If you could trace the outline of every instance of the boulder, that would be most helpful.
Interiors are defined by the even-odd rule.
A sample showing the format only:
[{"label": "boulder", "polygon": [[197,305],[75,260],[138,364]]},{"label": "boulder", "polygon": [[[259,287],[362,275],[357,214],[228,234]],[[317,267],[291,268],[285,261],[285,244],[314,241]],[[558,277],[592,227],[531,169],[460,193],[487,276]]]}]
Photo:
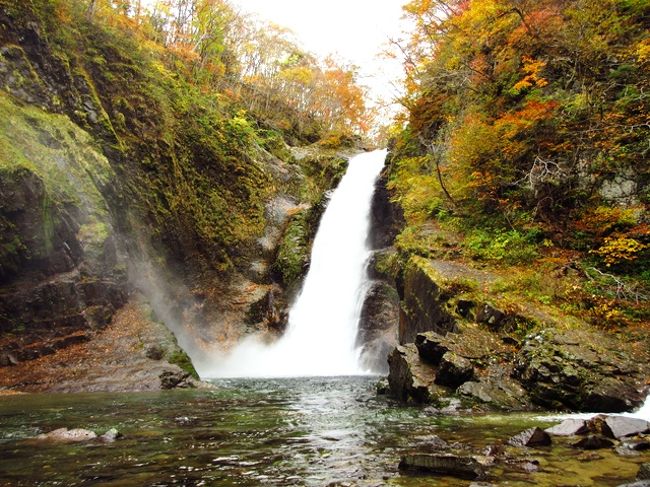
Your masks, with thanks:
[{"label": "boulder", "polygon": [[478,379],[466,382],[457,389],[457,393],[468,399],[480,402],[499,409],[508,410],[529,410],[531,406],[526,391],[516,381],[511,378],[507,372],[507,367],[503,371],[501,366],[498,364],[488,368],[487,375],[482,376]]},{"label": "boulder", "polygon": [[641,405],[645,398],[645,381],[650,372],[647,362],[636,357],[637,350],[601,333],[583,330],[573,330],[561,331],[549,329],[527,337],[516,358],[514,375],[527,390],[535,403],[548,409],[615,413],[630,410]]},{"label": "boulder", "polygon": [[438,368],[436,372],[435,383],[455,389],[464,383],[474,378],[474,368],[469,360],[456,354],[456,353],[449,351],[442,356]]},{"label": "boulder", "polygon": [[581,438],[571,445],[575,448],[587,450],[592,450],[610,448],[614,447],[614,442],[610,439],[600,435],[595,435],[591,434]]},{"label": "boulder", "polygon": [[417,349],[412,343],[408,345],[399,346],[394,349],[388,357],[389,367],[390,369],[388,378],[390,393],[392,397],[400,401],[405,402],[428,403],[433,401],[437,395],[435,389],[433,382],[435,375],[435,370],[428,364],[421,362]]},{"label": "boulder", "polygon": [[472,318],[476,304],[474,301],[463,299],[459,299],[456,303],[456,313],[460,316],[464,318],[468,319]]},{"label": "boulder", "polygon": [[609,426],[608,421],[609,416],[603,415],[598,415],[586,421],[586,425],[589,432],[598,435],[613,439],[615,437],[612,431]]},{"label": "boulder", "polygon": [[548,434],[556,436],[571,436],[587,434],[589,431],[585,420],[579,419],[574,419],[570,418],[563,421],[563,422],[556,425],[545,430]]},{"label": "boulder", "polygon": [[59,428],[48,433],[40,434],[34,438],[38,440],[67,443],[72,443],[89,441],[97,438],[97,434],[92,431],[78,428],[76,429]]},{"label": "boulder", "polygon": [[539,428],[535,427],[524,431],[509,439],[507,443],[512,446],[521,447],[549,446],[551,443],[551,438],[549,434]]},{"label": "boulder", "polygon": [[184,371],[178,367],[175,367],[174,370],[164,370],[159,376],[161,389],[188,388],[193,388],[195,385],[192,380],[191,374]]},{"label": "boulder", "polygon": [[476,322],[487,325],[490,329],[494,330],[498,330],[505,323],[507,316],[503,311],[497,309],[489,304],[484,304],[478,308],[478,312],[476,314]]},{"label": "boulder", "polygon": [[449,350],[449,345],[444,337],[434,332],[419,333],[415,338],[415,344],[419,354],[423,361],[435,366],[439,365],[443,357]]},{"label": "boulder", "polygon": [[0,367],[10,366],[14,366],[19,364],[18,360],[14,354],[10,352],[0,352]]},{"label": "boulder", "polygon": [[385,378],[381,378],[376,384],[376,391],[377,395],[388,395],[390,390],[388,380]]},{"label": "boulder", "polygon": [[614,438],[618,439],[624,437],[632,436],[648,432],[650,431],[650,423],[644,420],[636,418],[630,418],[622,416],[608,416],[605,421],[611,432]]},{"label": "boulder", "polygon": [[399,469],[403,471],[426,472],[441,475],[446,475],[464,479],[477,479],[482,478],[485,474],[484,468],[474,457],[449,454],[414,454],[403,456],[399,464]]}]

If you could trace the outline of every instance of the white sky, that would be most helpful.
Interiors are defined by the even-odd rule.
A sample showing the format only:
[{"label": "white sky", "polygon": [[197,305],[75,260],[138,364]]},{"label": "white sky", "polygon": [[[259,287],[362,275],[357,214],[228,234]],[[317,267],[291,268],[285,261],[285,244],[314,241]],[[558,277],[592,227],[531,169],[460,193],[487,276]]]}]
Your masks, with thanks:
[{"label": "white sky", "polygon": [[389,37],[398,38],[404,29],[401,19],[402,13],[401,7],[408,0],[329,0],[325,1],[305,0],[231,0],[231,3],[245,12],[257,14],[260,19],[269,21],[292,30],[300,44],[306,49],[322,57],[332,54],[360,67],[361,83],[370,88],[373,98],[390,102],[397,93],[395,87],[390,83],[397,83],[403,72],[399,61],[378,58]]}]

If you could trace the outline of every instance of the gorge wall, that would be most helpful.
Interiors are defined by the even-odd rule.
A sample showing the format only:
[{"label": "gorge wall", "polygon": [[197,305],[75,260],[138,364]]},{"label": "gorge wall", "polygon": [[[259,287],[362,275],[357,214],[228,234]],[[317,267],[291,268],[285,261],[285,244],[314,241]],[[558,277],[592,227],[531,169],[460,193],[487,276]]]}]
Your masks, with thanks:
[{"label": "gorge wall", "polygon": [[[98,25],[53,1],[17,2],[2,0],[0,10],[0,386],[25,390],[53,389],[50,360],[70,368],[78,359],[100,372],[89,379],[79,366],[77,382],[80,389],[146,389],[190,385],[197,376],[183,348],[198,361],[213,342],[227,344],[254,330],[281,331],[287,296],[303,276],[325,192],[339,180],[346,166],[339,149],[314,144],[314,133],[304,134],[294,125],[280,129],[244,111],[238,101],[195,85],[183,60],[104,25]],[[111,368],[106,364],[118,356],[123,358],[123,384],[101,381]],[[122,357],[119,347],[130,347],[132,354]],[[284,140],[304,146],[292,150]],[[74,391],[74,380],[61,387]],[[96,354],[100,342],[105,353]]]}]

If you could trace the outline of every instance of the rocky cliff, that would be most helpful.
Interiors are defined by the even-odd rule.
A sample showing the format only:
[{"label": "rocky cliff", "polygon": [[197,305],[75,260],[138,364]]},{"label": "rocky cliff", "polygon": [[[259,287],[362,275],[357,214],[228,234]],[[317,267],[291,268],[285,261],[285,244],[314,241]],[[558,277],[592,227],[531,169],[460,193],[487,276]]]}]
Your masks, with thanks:
[{"label": "rocky cliff", "polygon": [[[217,91],[208,92],[192,82],[189,67],[172,53],[144,44],[114,27],[91,22],[73,8],[46,1],[20,2],[1,0],[0,9],[0,386],[32,390],[53,389],[52,366],[77,367],[77,383],[81,389],[119,390],[121,386],[102,379],[119,356],[123,362],[124,388],[137,390],[191,384],[192,367],[182,347],[199,360],[210,343],[229,343],[252,331],[281,330],[288,290],[297,287],[308,263],[309,248],[325,192],[337,182],[346,166],[339,150],[310,144],[297,130],[276,128],[244,111],[238,102]],[[306,145],[300,149],[287,146],[284,139]],[[160,328],[162,322],[175,336],[168,337]],[[126,380],[141,371],[141,380]],[[73,391],[74,380],[64,387]]]},{"label": "rocky cliff", "polygon": [[[442,408],[462,404],[480,410],[492,409],[525,410],[540,408],[555,410],[618,412],[634,409],[642,404],[650,388],[650,345],[644,322],[619,330],[595,326],[532,293],[526,293],[531,283],[518,284],[522,270],[515,266],[490,266],[469,260],[457,247],[457,236],[430,223],[406,225],[400,214],[401,203],[392,192],[389,176],[382,179],[376,198],[381,198],[383,210],[373,212],[378,221],[373,225],[377,233],[371,238],[385,247],[375,253],[369,267],[370,274],[375,280],[364,305],[361,332],[365,337],[384,337],[375,348],[388,357],[388,393],[398,401],[429,404]],[[571,279],[564,272],[553,276],[560,284]],[[386,175],[393,170],[390,153]]]}]

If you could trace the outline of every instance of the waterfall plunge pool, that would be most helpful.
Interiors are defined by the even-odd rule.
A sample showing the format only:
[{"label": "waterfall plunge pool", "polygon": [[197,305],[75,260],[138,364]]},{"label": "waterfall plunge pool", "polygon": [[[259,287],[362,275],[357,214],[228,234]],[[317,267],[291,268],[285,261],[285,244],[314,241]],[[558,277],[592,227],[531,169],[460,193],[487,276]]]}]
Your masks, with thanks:
[{"label": "waterfall plunge pool", "polygon": [[[366,377],[214,380],[215,390],[183,390],[152,393],[114,394],[38,394],[0,397],[0,486],[21,486],[241,486],[324,486],[342,481],[357,486],[468,486],[471,482],[445,477],[416,477],[399,475],[397,467],[401,454],[430,450],[432,435],[470,445],[475,452],[532,426],[547,426],[539,414],[470,415],[444,416],[425,408],[399,406],[375,394],[376,378]],[[612,450],[585,452],[560,446],[530,450],[529,457],[540,461],[540,472],[499,471],[498,485],[519,486],[555,486],[560,485],[615,486],[635,477],[639,462],[650,461],[648,452],[638,457],[620,457]],[[111,444],[91,443],[71,445],[36,442],[27,438],[62,427],[88,428],[100,433],[115,426],[125,437]]]}]

